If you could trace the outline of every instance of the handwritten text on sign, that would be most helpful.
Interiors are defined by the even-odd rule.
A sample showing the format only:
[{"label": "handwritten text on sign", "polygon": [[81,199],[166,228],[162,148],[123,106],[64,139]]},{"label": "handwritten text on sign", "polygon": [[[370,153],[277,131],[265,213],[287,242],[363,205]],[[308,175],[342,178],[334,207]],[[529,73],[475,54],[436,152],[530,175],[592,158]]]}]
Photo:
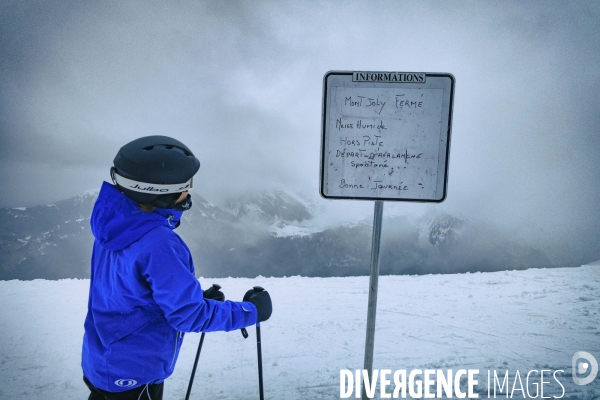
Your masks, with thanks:
[{"label": "handwritten text on sign", "polygon": [[324,145],[325,157],[324,174],[325,192],[328,196],[341,197],[432,199],[439,198],[439,170],[440,154],[445,148],[440,139],[447,132],[442,132],[443,89],[429,88],[384,88],[335,86],[330,88],[328,101],[328,114],[326,124],[327,133]]}]

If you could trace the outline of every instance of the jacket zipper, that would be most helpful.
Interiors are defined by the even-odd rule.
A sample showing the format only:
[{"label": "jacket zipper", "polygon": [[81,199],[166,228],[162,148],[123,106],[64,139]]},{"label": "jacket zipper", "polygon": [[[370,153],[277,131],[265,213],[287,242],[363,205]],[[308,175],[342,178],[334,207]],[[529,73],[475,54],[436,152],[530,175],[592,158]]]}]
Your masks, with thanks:
[{"label": "jacket zipper", "polygon": [[176,355],[177,353],[177,348],[179,340],[179,338],[183,336],[183,332],[177,331],[175,339],[175,343],[173,355],[171,365],[170,363],[170,368],[172,368],[174,364]]}]

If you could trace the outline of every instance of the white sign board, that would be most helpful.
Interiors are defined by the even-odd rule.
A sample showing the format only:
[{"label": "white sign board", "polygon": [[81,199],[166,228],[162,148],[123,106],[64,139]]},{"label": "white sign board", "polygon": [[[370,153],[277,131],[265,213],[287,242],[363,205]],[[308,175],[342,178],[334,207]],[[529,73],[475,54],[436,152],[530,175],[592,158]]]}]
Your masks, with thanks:
[{"label": "white sign board", "polygon": [[436,202],[442,202],[446,196],[447,176],[454,87],[454,77],[450,74],[428,73],[368,72],[331,71],[324,76],[321,160],[321,195],[326,198]]}]

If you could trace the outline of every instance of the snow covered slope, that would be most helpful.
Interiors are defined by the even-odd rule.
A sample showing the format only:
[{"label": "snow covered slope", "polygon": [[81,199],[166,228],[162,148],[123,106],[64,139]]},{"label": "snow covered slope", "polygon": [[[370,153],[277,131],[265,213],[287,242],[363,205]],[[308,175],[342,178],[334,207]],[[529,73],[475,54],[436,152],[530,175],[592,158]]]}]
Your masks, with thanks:
[{"label": "snow covered slope", "polygon": [[281,189],[275,189],[266,191],[246,193],[228,201],[226,207],[231,213],[242,220],[259,221],[270,223],[281,221],[285,222],[294,221],[302,221],[313,217],[309,208],[304,202]]},{"label": "snow covered slope", "polygon": [[[576,351],[587,351],[600,360],[600,264],[572,268],[540,269],[467,274],[411,276],[384,276],[380,277],[374,368],[391,370],[425,368],[480,369],[478,391],[480,398],[487,398],[486,382],[488,368],[503,374],[508,370],[512,379],[518,369],[522,377],[530,370],[564,370],[557,375],[566,392],[562,398],[587,400],[600,398],[600,377],[587,386],[575,386],[571,377],[571,358]],[[330,278],[259,278],[199,279],[204,286],[220,283],[228,299],[240,299],[249,287],[259,284],[271,291],[275,312],[270,320],[262,324],[264,378],[266,399],[338,399],[340,394],[340,369],[362,369],[366,316],[368,277]],[[80,354],[89,280],[42,281],[0,281],[0,300],[2,307],[0,322],[0,399],[84,399],[88,393],[81,379]],[[250,339],[244,340],[239,332],[215,332],[206,335],[192,395],[193,399],[258,399],[255,330],[250,328]],[[200,334],[187,334],[174,375],[166,381],[165,400],[184,398]],[[545,396],[560,396],[561,389],[551,376],[546,375]],[[512,398],[524,398],[519,391]]]}]

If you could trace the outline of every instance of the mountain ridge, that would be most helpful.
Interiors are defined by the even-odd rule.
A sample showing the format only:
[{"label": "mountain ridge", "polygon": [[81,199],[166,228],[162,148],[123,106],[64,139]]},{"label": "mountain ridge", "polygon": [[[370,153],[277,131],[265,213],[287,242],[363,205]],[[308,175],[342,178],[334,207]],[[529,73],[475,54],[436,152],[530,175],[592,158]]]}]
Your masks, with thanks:
[{"label": "mountain ridge", "polygon": [[[241,194],[219,207],[197,194],[193,194],[194,206],[183,214],[181,225],[176,232],[184,239],[191,251],[199,275],[219,277],[292,276],[353,276],[369,274],[372,226],[371,218],[360,217],[327,224],[319,222],[327,209],[277,187],[270,191]],[[383,222],[380,268],[382,274],[415,274],[490,271],[555,266],[544,252],[512,240],[485,223],[467,217],[434,210],[418,217],[408,215],[386,216]],[[77,196],[48,205],[24,208],[0,209],[0,214],[6,222],[0,229],[0,280],[17,279],[36,279],[87,278],[93,238],[89,226],[89,219],[98,191],[87,191]]]}]

